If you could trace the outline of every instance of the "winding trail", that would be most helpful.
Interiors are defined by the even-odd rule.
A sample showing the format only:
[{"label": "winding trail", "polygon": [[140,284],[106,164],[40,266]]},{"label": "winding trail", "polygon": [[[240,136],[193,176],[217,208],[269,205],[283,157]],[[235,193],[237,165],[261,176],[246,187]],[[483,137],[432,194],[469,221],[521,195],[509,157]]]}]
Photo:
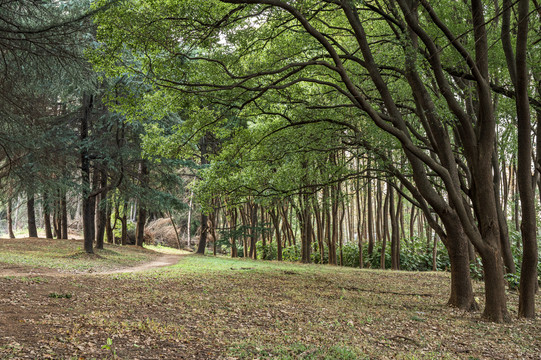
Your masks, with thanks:
[{"label": "winding trail", "polygon": [[80,271],[72,272],[46,268],[33,268],[30,270],[26,267],[22,267],[16,265],[0,269],[0,277],[15,276],[47,276],[58,277],[98,275],[106,275],[128,273],[132,273],[144,271],[177,264],[181,258],[187,255],[164,254],[152,261],[140,264],[135,266],[103,271]]}]

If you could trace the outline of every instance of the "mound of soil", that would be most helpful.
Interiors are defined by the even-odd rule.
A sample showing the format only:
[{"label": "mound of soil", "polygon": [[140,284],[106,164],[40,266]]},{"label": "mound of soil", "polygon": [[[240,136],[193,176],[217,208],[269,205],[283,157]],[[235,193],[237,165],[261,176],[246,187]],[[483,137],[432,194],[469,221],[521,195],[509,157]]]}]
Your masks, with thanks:
[{"label": "mound of soil", "polygon": [[[179,248],[179,242],[174,228],[169,218],[161,218],[151,222],[146,226],[145,231],[146,236],[146,232],[151,237],[150,242],[148,242],[145,235],[145,241],[150,244],[157,245],[161,245],[175,248]],[[182,238],[180,240],[182,247],[186,245]],[[177,231],[179,231],[179,236],[181,232],[177,225]]]}]

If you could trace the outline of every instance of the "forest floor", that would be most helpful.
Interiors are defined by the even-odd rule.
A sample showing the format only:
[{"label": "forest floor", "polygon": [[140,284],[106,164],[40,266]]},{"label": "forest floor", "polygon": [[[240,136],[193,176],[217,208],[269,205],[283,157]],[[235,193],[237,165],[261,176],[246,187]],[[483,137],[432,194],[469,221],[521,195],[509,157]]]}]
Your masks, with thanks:
[{"label": "forest floor", "polygon": [[[449,273],[411,273],[257,261],[181,254],[171,251],[167,254],[145,249],[109,246],[95,257],[81,255],[81,242],[37,239],[24,239],[14,244],[15,240],[0,240],[0,359],[352,359],[541,359],[541,320],[516,320],[517,292],[508,292],[509,310],[514,319],[507,324],[494,324],[480,320],[480,312],[466,313],[445,306],[449,287]],[[475,294],[483,307],[482,284],[475,282]],[[153,267],[175,263],[165,267]]]}]

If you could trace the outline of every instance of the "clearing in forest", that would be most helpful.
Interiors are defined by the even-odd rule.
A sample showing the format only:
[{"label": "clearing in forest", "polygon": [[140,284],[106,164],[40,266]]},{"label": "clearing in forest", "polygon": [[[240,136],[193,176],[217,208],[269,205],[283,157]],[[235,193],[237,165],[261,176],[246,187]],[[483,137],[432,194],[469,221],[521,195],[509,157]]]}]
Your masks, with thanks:
[{"label": "clearing in forest", "polygon": [[[89,260],[77,250],[78,242],[36,239],[26,239],[16,243],[11,240],[0,240],[0,269],[15,268],[23,275],[0,275],[0,358],[105,359],[418,359],[538,359],[541,353],[540,320],[515,320],[507,324],[495,324],[482,321],[479,313],[465,313],[446,307],[449,273],[415,273],[357,269],[187,255],[175,257],[176,264],[137,272],[84,275],[92,271],[126,271],[126,267],[141,267],[165,256],[151,250],[112,246]],[[510,313],[516,314],[517,293],[509,292]],[[482,302],[482,287],[475,283],[476,297]],[[41,259],[41,268],[33,262]]]}]

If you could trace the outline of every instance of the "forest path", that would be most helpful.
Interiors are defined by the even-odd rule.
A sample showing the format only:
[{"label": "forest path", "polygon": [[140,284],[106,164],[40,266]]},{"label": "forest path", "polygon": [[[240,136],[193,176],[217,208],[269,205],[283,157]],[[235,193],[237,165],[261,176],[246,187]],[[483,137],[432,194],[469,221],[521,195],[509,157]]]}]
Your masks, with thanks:
[{"label": "forest path", "polygon": [[178,263],[182,257],[187,255],[171,254],[164,254],[155,260],[150,262],[145,263],[132,267],[118,269],[101,272],[95,272],[89,274],[96,274],[100,275],[104,274],[106,275],[110,274],[127,273],[133,273],[162,267],[174,265]]},{"label": "forest path", "polygon": [[61,271],[56,269],[46,268],[32,268],[16,265],[6,265],[8,266],[0,269],[0,277],[6,277],[19,276],[24,277],[47,276],[57,277],[98,275],[106,275],[128,273],[134,273],[173,265],[179,262],[180,260],[186,254],[163,254],[154,260],[134,266],[102,271],[96,271],[92,270],[88,271]]}]

